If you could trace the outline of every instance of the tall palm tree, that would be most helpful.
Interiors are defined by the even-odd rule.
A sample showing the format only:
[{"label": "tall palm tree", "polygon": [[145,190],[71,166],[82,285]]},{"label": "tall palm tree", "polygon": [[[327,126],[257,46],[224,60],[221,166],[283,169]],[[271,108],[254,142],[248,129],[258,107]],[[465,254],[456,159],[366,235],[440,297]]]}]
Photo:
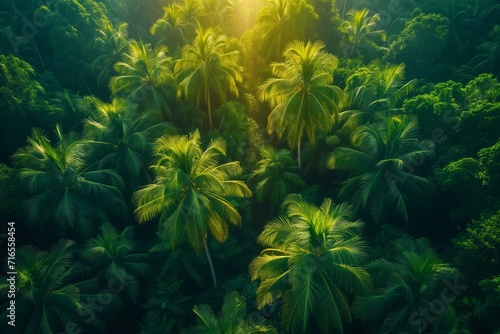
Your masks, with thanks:
[{"label": "tall palm tree", "polygon": [[426,178],[415,174],[415,169],[430,159],[434,153],[434,143],[429,140],[418,140],[418,124],[416,119],[398,116],[380,118],[368,125],[360,126],[353,134],[351,139],[353,147],[339,147],[334,150],[329,158],[328,167],[332,169],[345,170],[351,173],[342,185],[338,199],[352,199],[358,211],[367,209],[375,223],[379,223],[385,210],[390,210],[407,222],[410,203],[422,201],[424,193],[432,188],[432,183]]},{"label": "tall palm tree", "polygon": [[378,52],[385,49],[379,46],[376,41],[381,42],[385,41],[386,35],[384,30],[377,30],[378,24],[380,20],[380,14],[371,15],[368,9],[365,8],[360,10],[350,10],[347,15],[347,20],[342,23],[341,27],[348,35],[349,47],[358,54],[361,53],[365,55],[373,54],[373,52]]},{"label": "tall palm tree", "polygon": [[210,130],[213,130],[212,111],[212,94],[219,98],[221,103],[225,103],[228,93],[238,96],[239,92],[237,84],[242,82],[241,68],[238,64],[239,60],[239,52],[236,50],[228,50],[228,46],[225,35],[217,35],[214,30],[210,28],[204,29],[200,26],[197,30],[197,35],[192,45],[185,46],[182,53],[182,58],[177,60],[174,71],[177,79],[177,90],[178,96],[183,96],[188,100],[195,103],[198,108],[202,102],[207,108]]},{"label": "tall palm tree", "polygon": [[246,301],[235,291],[230,291],[224,298],[220,313],[216,315],[209,305],[195,305],[193,310],[197,317],[197,326],[180,332],[184,334],[205,333],[221,334],[230,333],[249,333],[256,334],[260,333],[271,334],[278,334],[277,330],[272,326],[266,324],[262,316],[248,316],[246,313]]},{"label": "tall palm tree", "polygon": [[63,134],[61,128],[57,124],[55,134],[58,141],[56,145],[52,145],[49,140],[40,129],[33,129],[33,134],[27,141],[29,146],[19,149],[13,156],[14,163],[20,170],[19,174],[21,179],[26,185],[30,197],[25,203],[30,220],[37,222],[43,232],[54,233],[54,223],[61,234],[80,238],[92,235],[97,224],[108,221],[108,213],[121,216],[127,210],[121,191],[123,184],[122,178],[111,169],[91,170],[86,166],[85,159],[89,148],[88,144],[75,133]]},{"label": "tall palm tree", "polygon": [[122,56],[128,47],[128,23],[119,23],[116,27],[110,22],[103,22],[101,28],[96,30],[98,36],[94,42],[96,47],[99,51],[99,55],[93,61],[92,66],[98,70],[99,74],[97,78],[98,85],[107,84],[109,78],[114,72],[113,66],[120,61]]},{"label": "tall palm tree", "polygon": [[265,203],[272,208],[278,208],[286,196],[291,193],[299,190],[305,187],[305,183],[300,175],[300,170],[295,166],[291,153],[288,149],[275,150],[272,146],[268,146],[261,149],[260,153],[261,157],[250,177],[250,181],[255,184],[255,195],[258,202]]},{"label": "tall palm tree", "polygon": [[[103,331],[97,318],[87,321],[96,315],[88,300],[109,300],[114,297],[109,293],[95,293],[100,289],[97,281],[93,279],[81,281],[76,279],[76,268],[73,261],[73,257],[75,250],[75,242],[67,240],[60,240],[47,251],[42,251],[33,246],[21,246],[16,253],[16,310],[23,310],[16,313],[16,320],[15,333],[37,334],[46,333],[56,333],[65,332],[66,324],[74,324],[80,330],[85,329],[91,332]],[[0,324],[0,330],[4,333],[11,333],[6,319],[9,313],[7,301],[2,307],[2,315],[3,320]],[[9,284],[6,277],[1,276],[0,290],[1,294],[6,294],[9,290]]]},{"label": "tall palm tree", "polygon": [[405,64],[382,64],[379,60],[372,62],[370,68],[372,71],[371,82],[372,80],[375,93],[374,100],[369,104],[372,106],[376,106],[378,110],[389,109],[395,108],[410,94],[417,83],[415,79],[405,82]]},{"label": "tall palm tree", "polygon": [[204,248],[211,270],[215,287],[217,282],[216,277],[207,243],[207,238],[209,230],[217,242],[224,242],[228,235],[228,223],[239,225],[242,217],[229,201],[229,197],[251,197],[251,192],[245,183],[235,179],[243,172],[238,162],[219,163],[220,157],[226,155],[226,142],[220,138],[213,140],[204,151],[201,147],[199,131],[195,131],[188,136],[163,136],[156,141],[154,148],[156,159],[152,167],[156,176],[154,182],[134,192],[133,201],[136,207],[135,212],[138,222],[143,223],[159,216],[159,232],[161,237],[169,241],[172,247],[187,239],[198,254]]},{"label": "tall palm tree", "polygon": [[338,63],[337,58],[323,50],[325,46],[322,42],[306,43],[294,41],[289,44],[284,53],[286,62],[271,64],[273,78],[267,80],[259,87],[258,94],[261,101],[268,101],[272,109],[268,119],[268,132],[276,132],[280,138],[287,131],[287,139],[289,146],[293,148],[297,147],[299,169],[301,166],[301,142],[304,131],[311,143],[315,143],[316,131],[328,131],[338,116],[338,111],[335,103],[340,99],[341,91],[337,86],[332,85],[333,79],[333,72]]},{"label": "tall palm tree", "polygon": [[[258,239],[259,243],[266,247],[251,263],[249,268],[252,281],[260,278],[261,282],[257,292],[258,309],[279,299],[283,306],[282,314],[285,329],[294,333],[305,333],[316,325],[316,331],[323,333],[343,332],[343,321],[351,322],[351,313],[349,308],[350,298],[356,294],[364,294],[370,283],[368,274],[360,266],[367,257],[367,246],[360,236],[360,232],[363,225],[361,221],[352,222],[354,211],[346,203],[334,205],[330,199],[325,199],[319,208],[307,202],[299,195],[290,195],[283,204],[284,214],[268,222]],[[312,317],[316,320],[316,324],[311,324]]]},{"label": "tall palm tree", "polygon": [[266,59],[276,61],[280,59],[284,48],[295,36],[296,27],[293,22],[292,7],[292,1],[284,0],[268,0],[265,6],[259,11],[256,22],[262,29],[264,33],[262,37],[263,40],[262,49],[266,51],[265,55]]},{"label": "tall palm tree", "polygon": [[186,33],[188,28],[188,24],[185,19],[183,9],[177,4],[172,4],[164,8],[165,12],[162,18],[159,19],[151,26],[150,33],[157,38],[157,45],[167,45],[172,51],[177,53],[186,43]]},{"label": "tall palm tree", "polygon": [[186,35],[186,40],[193,40],[196,36],[196,29],[199,27],[200,23],[206,20],[206,14],[203,9],[203,7],[200,0],[182,0],[176,4],[180,7],[180,12],[183,16],[188,28],[188,31]]},{"label": "tall palm tree", "polygon": [[[378,260],[368,265],[367,269],[372,276],[374,284],[378,289],[376,294],[357,298],[353,306],[353,313],[355,317],[370,321],[370,327],[374,333],[388,334],[395,333],[410,333],[414,334],[429,333],[461,333],[460,320],[456,314],[451,303],[458,297],[462,285],[452,286],[457,284],[457,270],[442,262],[425,239],[401,239],[396,242],[396,260],[391,262],[384,259]],[[438,310],[436,305],[440,305]]]},{"label": "tall palm tree", "polygon": [[115,70],[120,74],[111,78],[110,82],[110,86],[112,93],[112,97],[124,97],[139,105],[141,111],[154,111],[171,118],[172,116],[167,101],[167,94],[166,90],[172,86],[175,81],[172,72],[172,59],[168,56],[166,47],[161,47],[154,48],[149,44],[145,44],[142,42],[133,41],[129,43],[129,51],[123,55],[124,61],[115,64]]},{"label": "tall palm tree", "polygon": [[348,78],[346,87],[347,97],[344,109],[340,114],[341,121],[345,121],[344,126],[352,131],[357,127],[376,117],[381,112],[394,111],[401,106],[401,102],[411,93],[417,82],[416,78],[406,82],[404,79],[405,75],[405,64],[383,64],[378,61],[373,61],[368,68],[362,68]]},{"label": "tall palm tree", "polygon": [[160,120],[158,114],[151,112],[139,114],[137,105],[120,98],[114,98],[111,103],[105,103],[95,98],[96,108],[95,113],[85,120],[84,128],[93,146],[94,159],[98,160],[98,168],[111,168],[124,178],[130,189],[134,189],[139,185],[149,181],[148,170],[149,152],[153,141],[166,132],[172,134],[176,132],[173,126]]},{"label": "tall palm tree", "polygon": [[136,276],[144,275],[148,270],[148,265],[147,263],[148,255],[136,252],[137,246],[134,239],[132,226],[127,226],[122,232],[118,232],[112,225],[106,223],[101,226],[100,234],[92,239],[88,239],[84,247],[80,252],[83,259],[87,260],[90,265],[85,267],[91,270],[93,276],[104,282],[109,282],[113,280],[120,282],[125,286],[131,299],[136,303],[139,292],[138,282]]},{"label": "tall palm tree", "polygon": [[207,22],[207,26],[216,27],[220,27],[226,33],[231,35],[234,24],[237,20],[234,8],[233,1],[227,0],[200,0],[205,16]]}]

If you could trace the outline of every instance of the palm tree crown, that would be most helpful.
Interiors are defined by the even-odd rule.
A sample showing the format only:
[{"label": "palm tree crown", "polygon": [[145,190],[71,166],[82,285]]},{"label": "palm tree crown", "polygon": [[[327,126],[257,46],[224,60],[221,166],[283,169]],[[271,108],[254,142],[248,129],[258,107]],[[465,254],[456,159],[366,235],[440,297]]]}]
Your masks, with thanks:
[{"label": "palm tree crown", "polygon": [[266,53],[266,58],[272,60],[278,60],[280,57],[283,49],[290,41],[290,35],[293,35],[294,26],[291,21],[290,5],[290,1],[282,0],[268,0],[266,6],[260,11],[256,22],[264,28],[263,42],[263,49],[268,51]]},{"label": "palm tree crown", "polygon": [[276,334],[277,332],[273,326],[266,324],[262,316],[247,315],[246,308],[246,301],[235,291],[230,291],[224,298],[224,302],[222,306],[221,311],[217,316],[209,305],[195,305],[193,310],[197,317],[197,326],[181,332],[182,334],[201,333],[229,333]]},{"label": "palm tree crown", "polygon": [[100,51],[99,56],[95,58],[92,64],[99,72],[98,78],[97,79],[98,85],[108,82],[109,78],[113,71],[114,64],[120,61],[120,57],[126,50],[128,46],[128,23],[121,23],[115,27],[112,23],[108,22],[102,23],[102,27],[97,30],[98,36],[95,41],[96,46]]},{"label": "palm tree crown", "polygon": [[212,94],[219,98],[220,102],[225,103],[228,93],[239,96],[238,83],[242,82],[241,68],[238,64],[239,60],[239,52],[236,50],[228,50],[227,37],[224,35],[217,35],[214,30],[210,28],[204,29],[200,27],[197,30],[197,35],[192,45],[186,45],[183,50],[181,59],[177,60],[175,67],[175,73],[177,80],[177,92],[179,96],[183,96],[190,101],[195,103],[198,108],[202,102],[207,106],[210,129],[213,130],[212,111]]},{"label": "palm tree crown", "polygon": [[135,192],[133,200],[136,205],[135,213],[140,223],[150,220],[160,215],[160,235],[169,242],[172,247],[187,238],[192,246],[198,253],[204,248],[211,264],[206,239],[209,230],[218,242],[224,242],[228,235],[228,223],[239,225],[242,217],[228,200],[229,197],[251,197],[251,192],[244,182],[235,179],[243,172],[238,162],[219,163],[219,157],[226,155],[226,142],[220,138],[213,140],[205,151],[201,148],[199,131],[195,131],[188,136],[163,136],[156,141],[154,149],[156,160],[152,167],[156,175],[154,182]]},{"label": "palm tree crown", "polygon": [[141,111],[155,111],[166,116],[171,117],[170,110],[167,103],[166,95],[166,91],[175,81],[172,72],[172,60],[167,54],[167,48],[163,46],[153,48],[150,44],[146,44],[142,42],[133,41],[129,43],[129,52],[124,54],[124,60],[115,64],[115,69],[120,75],[111,78],[110,85],[113,97],[117,96],[127,98],[140,106]]},{"label": "palm tree crown", "polygon": [[279,216],[268,223],[258,238],[259,243],[267,247],[260,255],[251,262],[249,269],[252,280],[260,279],[261,283],[257,291],[257,300],[259,308],[273,302],[277,298],[284,298],[282,317],[286,329],[292,332],[304,333],[308,330],[311,318],[315,318],[317,327],[321,333],[328,333],[333,330],[342,333],[342,320],[350,322],[349,297],[355,294],[364,294],[370,277],[360,266],[367,257],[367,246],[360,236],[360,231],[363,225],[360,221],[352,222],[353,214],[352,208],[345,204],[334,205],[330,199],[326,199],[319,208],[307,202],[299,195],[290,195],[283,204],[284,215]]},{"label": "palm tree crown", "polygon": [[[86,331],[93,332],[99,332],[103,328],[96,328],[97,324],[102,324],[101,320],[95,319],[95,313],[91,305],[87,303],[91,300],[108,300],[113,298],[110,293],[94,293],[99,290],[98,282],[93,279],[84,281],[76,280],[76,272],[73,260],[75,249],[75,242],[68,240],[61,239],[58,243],[54,244],[49,251],[42,251],[33,246],[23,246],[17,249],[16,266],[17,275],[16,282],[16,306],[23,311],[16,314],[16,321],[15,333],[37,334],[46,333],[56,333],[63,332],[67,323],[77,323],[81,326],[85,326]],[[6,277],[0,276],[2,280],[0,284],[0,292],[6,294],[10,288]],[[4,333],[11,333],[6,321],[1,321],[0,329]],[[9,312],[6,304],[2,304],[3,310],[1,315],[4,319]],[[84,321],[90,319],[94,321]]]},{"label": "palm tree crown", "polygon": [[26,203],[29,210],[30,219],[39,223],[41,228],[48,229],[53,226],[54,220],[58,225],[62,235],[70,235],[77,237],[93,235],[95,225],[108,220],[106,212],[121,215],[127,211],[121,191],[123,187],[123,179],[111,169],[91,170],[85,165],[85,159],[90,146],[75,133],[63,134],[61,128],[57,124],[55,133],[58,140],[57,145],[52,146],[49,140],[40,129],[33,129],[33,136],[27,139],[29,145],[18,150],[12,157],[17,167],[21,167],[20,172],[21,180],[25,182],[29,193],[33,196]]},{"label": "palm tree crown", "polygon": [[251,180],[256,183],[255,188],[255,195],[258,202],[262,203],[267,202],[272,208],[278,208],[286,196],[291,193],[305,187],[305,183],[299,174],[300,170],[295,166],[292,158],[291,153],[288,149],[275,150],[272,146],[268,146],[261,149],[261,160],[257,163],[256,168],[252,173]]},{"label": "palm tree crown", "polygon": [[186,42],[186,35],[190,27],[188,22],[186,22],[185,16],[181,6],[177,4],[172,4],[164,8],[165,12],[162,18],[159,19],[151,26],[150,33],[157,38],[157,45],[167,45],[173,52],[177,53]]},{"label": "palm tree crown", "polygon": [[285,62],[272,64],[271,69],[274,77],[267,80],[259,87],[258,93],[261,101],[268,101],[272,109],[268,119],[268,129],[269,133],[276,132],[280,138],[286,131],[289,145],[293,148],[298,147],[299,168],[301,164],[300,153],[300,145],[304,130],[310,142],[315,143],[315,130],[328,131],[338,115],[338,111],[335,103],[340,98],[341,90],[337,87],[332,85],[333,79],[333,72],[338,63],[337,58],[323,50],[325,46],[322,42],[306,43],[298,41],[292,41],[284,52]]},{"label": "palm tree crown", "polygon": [[346,109],[340,113],[341,122],[345,121],[343,127],[352,131],[358,126],[364,124],[368,121],[377,117],[384,113],[394,112],[401,107],[401,102],[411,93],[418,80],[413,79],[407,82],[404,80],[405,74],[405,64],[400,64],[396,65],[392,64],[382,64],[378,61],[374,61],[367,67],[363,67],[359,69],[347,79],[345,91],[347,92],[346,104],[342,107]]},{"label": "palm tree crown", "polygon": [[393,117],[379,118],[371,124],[358,127],[352,137],[353,148],[343,147],[336,148],[332,153],[328,163],[329,168],[351,171],[350,176],[343,184],[338,198],[352,198],[358,210],[368,209],[376,224],[380,221],[385,208],[390,208],[407,223],[408,219],[408,207],[412,199],[417,200],[421,199],[424,192],[430,190],[432,184],[428,179],[414,174],[415,168],[421,165],[434,154],[434,143],[429,140],[418,140],[418,124],[415,119],[395,116]]},{"label": "palm tree crown", "polygon": [[87,241],[81,252],[81,256],[92,264],[91,269],[97,278],[102,279],[106,282],[116,280],[122,283],[126,288],[131,299],[136,303],[139,291],[136,275],[144,275],[148,270],[147,259],[149,255],[136,252],[137,245],[134,240],[133,235],[133,227],[127,226],[122,232],[118,232],[111,224],[103,224],[99,235]]},{"label": "palm tree crown", "polygon": [[114,98],[111,103],[104,103],[96,98],[96,112],[85,120],[85,130],[94,145],[95,159],[99,159],[99,168],[111,168],[123,177],[131,188],[135,189],[139,182],[149,181],[146,164],[152,141],[166,132],[174,134],[176,130],[172,125],[161,121],[158,113],[150,112],[139,114],[137,105],[120,98]]},{"label": "palm tree crown", "polygon": [[[374,332],[387,334],[394,333],[460,333],[459,319],[455,313],[450,301],[456,299],[458,290],[450,291],[449,287],[456,283],[458,272],[447,264],[443,263],[434,251],[430,248],[427,240],[423,239],[414,240],[410,239],[401,239],[396,241],[397,257],[393,263],[384,259],[375,261],[367,266],[367,270],[371,273],[375,287],[380,288],[377,294],[358,298],[353,306],[353,314],[357,317],[369,321],[375,321],[370,327],[375,329]],[[438,310],[434,304],[438,300],[443,303],[438,312],[432,312],[432,310]],[[422,317],[422,311],[428,311],[427,316]]]},{"label": "palm tree crown", "polygon": [[229,0],[200,0],[200,4],[202,5],[204,14],[206,14],[202,18],[205,26],[216,27],[221,28],[225,32],[230,35],[232,35],[232,29],[236,21],[235,10],[234,6],[233,1]]},{"label": "palm tree crown", "polygon": [[365,8],[360,10],[350,10],[347,15],[347,20],[343,22],[341,27],[347,32],[349,40],[350,46],[356,55],[363,53],[367,55],[371,52],[375,51],[386,50],[386,49],[379,46],[375,41],[379,41],[381,42],[385,41],[386,35],[383,30],[377,30],[378,23],[381,19],[379,13],[371,16],[368,9]]}]

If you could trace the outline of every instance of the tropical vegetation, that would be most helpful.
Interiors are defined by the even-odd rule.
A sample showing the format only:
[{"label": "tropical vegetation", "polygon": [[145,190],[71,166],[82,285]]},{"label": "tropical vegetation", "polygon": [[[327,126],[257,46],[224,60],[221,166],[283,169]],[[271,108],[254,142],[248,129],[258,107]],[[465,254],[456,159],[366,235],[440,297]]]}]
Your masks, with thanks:
[{"label": "tropical vegetation", "polygon": [[[500,7],[498,1],[426,0],[399,1],[333,0],[5,0],[0,3],[0,245],[3,250],[0,277],[1,333],[303,333],[500,333],[500,268],[498,264],[500,241],[500,92],[499,73]],[[15,321],[8,306],[16,303]]]}]

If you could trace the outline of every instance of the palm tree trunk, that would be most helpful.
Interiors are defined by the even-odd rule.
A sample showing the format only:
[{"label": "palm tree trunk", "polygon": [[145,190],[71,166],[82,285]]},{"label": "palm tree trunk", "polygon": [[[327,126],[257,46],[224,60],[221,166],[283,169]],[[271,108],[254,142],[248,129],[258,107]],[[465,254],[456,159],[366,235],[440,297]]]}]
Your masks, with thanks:
[{"label": "palm tree trunk", "polygon": [[44,71],[45,74],[46,70],[47,72],[46,67],[40,53],[36,43],[35,42],[31,36],[32,45],[33,44],[38,56]]},{"label": "palm tree trunk", "polygon": [[301,138],[299,138],[297,146],[298,160],[298,166],[300,170],[301,167]]},{"label": "palm tree trunk", "polygon": [[208,109],[209,124],[210,130],[211,132],[213,129],[212,117],[211,110],[211,102],[209,89],[207,83],[205,83],[205,99],[207,103]]},{"label": "palm tree trunk", "polygon": [[91,89],[86,78],[84,76],[84,82],[88,91],[89,91],[90,95],[92,96],[93,94]]},{"label": "palm tree trunk", "polygon": [[214,287],[217,287],[217,281],[215,272],[212,260],[209,249],[207,243],[206,239],[203,240],[203,241],[205,253],[206,253],[207,259],[208,260],[211,272],[214,285]]}]

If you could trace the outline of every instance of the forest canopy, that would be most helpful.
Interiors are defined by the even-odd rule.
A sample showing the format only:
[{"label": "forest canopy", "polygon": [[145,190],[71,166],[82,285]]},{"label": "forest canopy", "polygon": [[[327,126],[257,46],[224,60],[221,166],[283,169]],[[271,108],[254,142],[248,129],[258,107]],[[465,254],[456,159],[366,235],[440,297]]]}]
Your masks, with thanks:
[{"label": "forest canopy", "polygon": [[500,254],[500,2],[491,0],[39,0],[0,2],[0,202],[2,265],[0,288],[0,333],[387,333],[500,333]]}]

